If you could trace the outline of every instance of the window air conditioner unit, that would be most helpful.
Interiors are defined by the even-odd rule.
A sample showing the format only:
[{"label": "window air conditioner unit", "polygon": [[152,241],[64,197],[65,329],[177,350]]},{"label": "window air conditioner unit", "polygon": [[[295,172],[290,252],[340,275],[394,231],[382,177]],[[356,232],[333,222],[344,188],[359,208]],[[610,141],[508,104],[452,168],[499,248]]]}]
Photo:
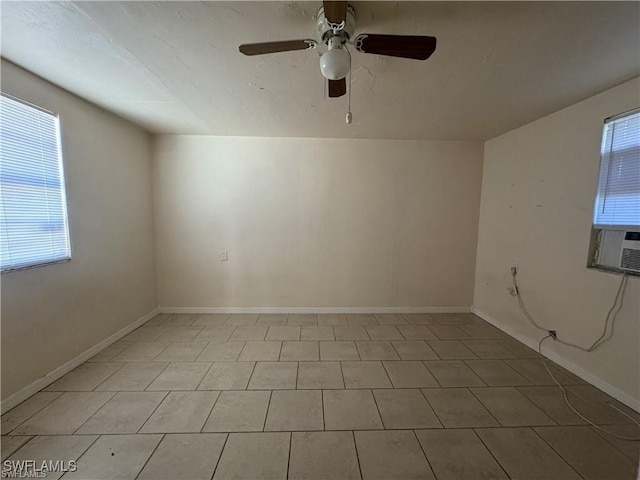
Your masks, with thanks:
[{"label": "window air conditioner unit", "polygon": [[622,270],[628,271],[636,273],[640,273],[640,232],[633,232],[627,231],[625,234],[624,239],[621,246],[620,261],[619,265]]}]

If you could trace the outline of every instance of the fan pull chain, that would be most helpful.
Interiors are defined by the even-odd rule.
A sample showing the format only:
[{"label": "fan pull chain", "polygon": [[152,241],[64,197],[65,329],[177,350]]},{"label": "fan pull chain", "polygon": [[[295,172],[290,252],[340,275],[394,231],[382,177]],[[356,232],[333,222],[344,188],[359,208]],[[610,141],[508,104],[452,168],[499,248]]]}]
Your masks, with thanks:
[{"label": "fan pull chain", "polygon": [[348,93],[348,110],[346,114],[346,119],[345,117],[346,124],[351,124],[353,118],[351,110],[351,78],[352,64],[351,66],[352,61],[351,54],[349,50],[345,44],[345,49],[349,55],[349,70]]}]

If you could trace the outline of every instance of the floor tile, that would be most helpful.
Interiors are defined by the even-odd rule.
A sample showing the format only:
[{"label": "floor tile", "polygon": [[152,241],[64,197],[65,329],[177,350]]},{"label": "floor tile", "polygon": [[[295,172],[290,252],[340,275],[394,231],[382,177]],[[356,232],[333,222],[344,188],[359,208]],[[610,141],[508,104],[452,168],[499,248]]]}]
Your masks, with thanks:
[{"label": "floor tile", "polygon": [[116,434],[136,433],[148,419],[165,397],[168,392],[118,392],[76,431],[77,434]]},{"label": "floor tile", "polygon": [[172,314],[164,321],[162,325],[175,327],[176,326],[189,326],[193,325],[196,320],[198,319],[199,315],[197,314]]},{"label": "floor tile", "polygon": [[370,326],[379,325],[377,321],[373,315],[369,314],[346,314],[348,325],[353,326]]},{"label": "floor tile", "polygon": [[287,325],[306,326],[310,326],[317,325],[318,319],[318,314],[292,314],[288,316]]},{"label": "floor tile", "polygon": [[[518,387],[518,390],[534,403],[557,423],[561,425],[583,425],[587,423],[572,411],[570,407],[566,404],[562,391],[556,386],[531,386],[529,387]],[[592,407],[577,397],[570,395],[571,404],[582,414],[589,418],[594,418]]]},{"label": "floor tile", "polygon": [[163,313],[165,314],[158,314],[144,324],[145,327],[152,326],[158,326],[162,324],[171,317],[171,314]]},{"label": "floor tile", "polygon": [[510,351],[518,358],[540,358],[539,353],[533,349],[516,340],[512,338],[505,338],[507,339],[496,340],[499,344],[505,348]]},{"label": "floor tile", "polygon": [[433,387],[440,387],[435,379],[421,361],[384,361],[383,365],[395,389],[396,388],[410,388]]},{"label": "floor tile", "polygon": [[504,339],[508,336],[502,332],[497,328],[487,324],[483,325],[464,325],[460,327],[463,331],[469,334],[472,338],[477,339]]},{"label": "floor tile", "polygon": [[[591,430],[605,440],[614,446],[625,455],[633,461],[634,465],[640,465],[640,449],[637,441],[627,440],[614,437],[594,427],[590,427]],[[630,439],[636,439],[640,438],[640,427],[633,425],[606,425],[606,430],[616,435],[626,437]]]},{"label": "floor tile", "polygon": [[513,386],[528,385],[532,384],[528,380],[513,369],[502,360],[467,360],[466,363],[488,386]]},{"label": "floor tile", "polygon": [[510,351],[505,348],[496,341],[494,340],[462,340],[462,343],[477,355],[480,359],[508,359],[515,358],[515,355]]},{"label": "floor tile", "polygon": [[[34,437],[30,436],[5,435],[0,436],[0,444],[1,460],[3,461],[6,459],[19,449],[30,440]],[[59,435],[58,438],[62,438]],[[53,438],[52,436],[47,438]]]},{"label": "floor tile", "polygon": [[47,387],[44,391],[91,391],[114,373],[125,365],[124,363],[83,363]]},{"label": "floor tile", "polygon": [[145,390],[153,381],[168,365],[167,363],[129,363],[116,372],[103,383],[96,387],[96,391],[136,391]]},{"label": "floor tile", "polygon": [[204,432],[223,432],[262,431],[263,429],[271,394],[269,391],[223,391],[220,394],[211,413],[202,430]]},{"label": "floor tile", "polygon": [[585,426],[575,427],[537,427],[533,429],[572,467],[586,480],[612,479],[631,479],[638,475],[638,463],[635,464],[602,438]]},{"label": "floor tile", "polygon": [[220,326],[205,326],[200,332],[194,339],[194,341],[221,342],[227,342],[235,330],[236,328],[235,326],[224,325]]},{"label": "floor tile", "polygon": [[350,362],[341,362],[345,387],[349,389],[368,388],[392,388],[392,385],[384,368],[380,361],[368,361]]},{"label": "floor tile", "polygon": [[442,426],[434,412],[425,399],[420,390],[414,389],[394,389],[392,390],[373,390],[373,392],[385,429],[405,429],[438,428]]},{"label": "floor tile", "polygon": [[238,326],[230,337],[228,341],[262,341],[266,337],[267,331],[269,327],[265,326]]},{"label": "floor tile", "polygon": [[400,359],[394,348],[392,346],[389,341],[356,341],[356,344],[361,360],[398,360]]},{"label": "floor tile", "polygon": [[467,388],[447,388],[445,389],[423,389],[422,392],[445,428],[478,427],[497,427],[501,425],[497,421]]},{"label": "floor tile", "polygon": [[291,391],[273,391],[272,394],[265,426],[265,431],[289,431],[324,430],[323,417],[322,391],[318,390],[298,391],[293,390]]},{"label": "floor tile", "polygon": [[154,359],[155,362],[190,362],[194,361],[207,345],[207,342],[176,342],[171,344]]},{"label": "floor tile", "polygon": [[380,480],[431,479],[435,478],[413,431],[360,431],[354,433],[360,466],[363,480]]},{"label": "floor tile", "polygon": [[128,334],[122,338],[123,341],[148,342],[152,342],[154,341],[167,330],[167,327],[161,326],[154,327],[148,326],[150,327],[144,326],[146,327],[141,327]]},{"label": "floor tile", "polygon": [[279,361],[319,361],[319,346],[318,342],[289,342],[285,341],[282,345]]},{"label": "floor tile", "polygon": [[260,314],[256,323],[256,325],[281,326],[285,326],[287,323],[287,314]]},{"label": "floor tile", "polygon": [[170,392],[141,429],[140,433],[195,433],[200,432],[212,409],[219,395],[217,391],[206,391],[188,392],[179,391]]},{"label": "floor tile", "polygon": [[212,477],[227,437],[223,434],[216,434],[202,433],[200,434],[171,434],[164,437],[136,480],[181,479],[204,479],[208,480]]},{"label": "floor tile", "polygon": [[492,428],[490,429],[477,429],[476,432],[485,445],[507,473],[513,479],[521,479],[576,480],[580,478],[570,466],[530,428]]},{"label": "floor tile", "polygon": [[227,319],[225,323],[228,325],[243,326],[254,326],[258,319],[258,314],[231,314]]},{"label": "floor tile", "polygon": [[463,344],[457,340],[438,340],[436,341],[427,341],[428,345],[432,348],[441,359],[446,360],[469,359],[475,359],[478,357]]},{"label": "floor tile", "polygon": [[382,326],[389,325],[387,326],[398,325],[406,325],[408,324],[402,314],[375,314],[374,316],[380,325]]},{"label": "floor tile", "polygon": [[438,325],[445,326],[461,326],[471,323],[460,314],[450,313],[433,313],[431,315]]},{"label": "floor tile", "polygon": [[495,387],[491,388],[470,388],[471,391],[503,426],[525,426],[548,425],[555,425],[554,421],[516,389],[511,387]]},{"label": "floor tile", "polygon": [[257,342],[251,341],[247,341],[245,344],[243,349],[238,358],[239,361],[276,361],[279,359],[281,346],[282,342],[272,341]]},{"label": "floor tile", "polygon": [[333,329],[333,327],[329,326],[301,326],[301,341],[331,341],[335,340]]},{"label": "floor tile", "polygon": [[441,325],[431,326],[429,328],[439,339],[444,340],[468,339],[472,338],[468,334],[456,326],[450,325],[445,326]]},{"label": "floor tile", "polygon": [[13,435],[29,435],[33,434],[46,435],[50,434],[54,435],[71,434],[105,404],[114,394],[110,392],[66,392],[12,431]]},{"label": "floor tile", "polygon": [[135,478],[142,469],[153,452],[162,439],[162,435],[105,435],[100,437],[80,458],[77,463],[77,470],[64,475],[65,480],[70,479],[112,479]]},{"label": "floor tile", "polygon": [[212,366],[203,379],[198,387],[198,390],[242,390],[246,389],[256,362],[214,362]]},{"label": "floor tile", "polygon": [[4,414],[1,416],[1,429],[2,435],[6,435],[22,423],[41,410],[63,394],[60,392],[48,392],[42,391],[37,393]]},{"label": "floor tile", "polygon": [[341,341],[329,342],[325,341],[323,342],[319,342],[320,356],[321,361],[339,361],[360,360],[359,354],[353,341]]},{"label": "floor tile", "polygon": [[297,362],[257,362],[247,388],[252,389],[274,390],[277,389],[296,389],[297,371],[298,366]]},{"label": "floor tile", "polygon": [[265,339],[265,340],[270,341],[300,341],[300,326],[269,326]]},{"label": "floor tile", "polygon": [[[556,385],[551,376],[546,369],[540,357],[535,359],[521,359],[505,360],[505,363],[529,380],[533,385]],[[568,377],[564,375],[555,369],[551,369],[552,372],[557,381],[564,385],[570,385],[574,382]]]},{"label": "floor tile", "polygon": [[[592,406],[594,410],[590,414],[596,423],[603,424],[627,424],[632,423],[640,421],[640,414],[591,385],[587,384],[581,385],[569,385],[565,387],[568,393],[571,397],[575,396]],[[627,414],[625,415],[612,407],[614,406]]]},{"label": "floor tile", "polygon": [[323,397],[325,430],[357,430],[380,429],[384,428],[373,396],[371,390],[323,390]]},{"label": "floor tile", "polygon": [[120,353],[113,357],[112,362],[150,362],[166,348],[169,346],[169,342],[135,342]]},{"label": "floor tile", "polygon": [[335,326],[333,328],[336,340],[340,341],[357,340],[368,340],[370,339],[364,326]]},{"label": "floor tile", "polygon": [[331,326],[348,325],[347,320],[345,315],[341,314],[322,314],[318,316],[318,325],[321,326],[325,325],[327,326]]},{"label": "floor tile", "polygon": [[227,440],[213,478],[214,480],[239,479],[287,479],[287,470],[290,445],[290,432],[265,432],[263,433],[231,433]]},{"label": "floor tile", "polygon": [[293,480],[327,480],[331,479],[352,480],[360,479],[358,460],[352,432],[293,432],[291,440],[291,449],[288,479]]},{"label": "floor tile", "polygon": [[195,390],[211,366],[212,362],[180,362],[178,363],[172,363],[163,370],[147,388],[148,391],[185,390]]},{"label": "floor tile", "polygon": [[297,389],[340,389],[344,388],[341,366],[339,362],[300,362],[298,368],[298,372]]},{"label": "floor tile", "polygon": [[403,314],[403,316],[409,325],[440,325],[436,321],[431,315],[427,314]]},{"label": "floor tile", "polygon": [[450,360],[448,361],[425,361],[424,363],[442,387],[461,387],[484,386],[486,385],[465,363],[459,360]]},{"label": "floor tile", "polygon": [[[33,461],[40,465],[45,462],[60,460],[64,461],[67,469],[70,461],[77,461],[80,456],[97,440],[98,435],[56,435],[54,436],[39,436],[34,438],[27,444],[10,457],[10,461]],[[48,480],[60,478],[64,472],[49,471],[46,476]]]},{"label": "floor tile", "polygon": [[457,429],[445,429],[441,430],[417,430],[416,434],[432,468],[438,480],[463,480],[467,479],[480,480],[489,480],[508,479],[507,475],[480,440],[473,430]]},{"label": "floor tile", "polygon": [[404,340],[404,337],[400,333],[395,326],[389,325],[383,326],[371,326],[365,327],[369,337],[372,340]]},{"label": "floor tile", "polygon": [[406,340],[429,340],[433,339],[437,340],[438,337],[425,326],[423,325],[410,325],[408,326],[401,326],[397,327],[400,332]]},{"label": "floor tile", "polygon": [[210,342],[202,351],[195,361],[233,361],[237,360],[244,346],[244,342]]},{"label": "floor tile", "polygon": [[402,360],[436,360],[440,358],[435,353],[422,339],[417,341],[392,341],[391,343],[394,348]]},{"label": "floor tile", "polygon": [[119,354],[125,350],[133,344],[133,342],[120,341],[111,345],[92,357],[88,361],[89,363],[96,362],[108,362],[112,360],[115,356]]},{"label": "floor tile", "polygon": [[196,336],[202,331],[203,327],[197,326],[180,326],[169,328],[155,340],[158,342],[186,342],[193,341]]},{"label": "floor tile", "polygon": [[194,326],[213,327],[226,325],[225,323],[229,316],[228,314],[202,314],[191,324]]}]

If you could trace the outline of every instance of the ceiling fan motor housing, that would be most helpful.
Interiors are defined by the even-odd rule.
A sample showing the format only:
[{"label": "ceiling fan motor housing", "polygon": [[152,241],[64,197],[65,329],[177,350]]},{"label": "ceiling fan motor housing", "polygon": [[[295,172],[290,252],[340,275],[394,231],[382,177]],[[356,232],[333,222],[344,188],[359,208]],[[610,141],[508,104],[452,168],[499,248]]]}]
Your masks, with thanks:
[{"label": "ceiling fan motor housing", "polygon": [[334,29],[334,27],[340,27],[337,25],[333,25],[327,19],[324,12],[324,7],[321,7],[317,15],[316,29],[319,41],[327,46],[331,37],[340,36],[343,44],[349,39],[351,38],[355,30],[356,20],[355,10],[348,4],[346,18],[342,27]]}]

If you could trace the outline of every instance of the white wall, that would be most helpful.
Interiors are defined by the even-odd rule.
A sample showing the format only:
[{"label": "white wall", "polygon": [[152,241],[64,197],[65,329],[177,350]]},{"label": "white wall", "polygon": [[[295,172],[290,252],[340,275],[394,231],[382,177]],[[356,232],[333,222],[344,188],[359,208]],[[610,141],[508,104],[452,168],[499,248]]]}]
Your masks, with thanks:
[{"label": "white wall", "polygon": [[2,91],[60,114],[72,250],[72,258],[70,262],[2,274],[1,278],[2,316],[2,395],[3,400],[150,312],[156,307],[155,260],[153,237],[150,159],[150,137],[145,131],[94,106],[3,60],[2,65]]},{"label": "white wall", "polygon": [[[636,79],[486,142],[485,151],[474,306],[476,310],[529,342],[537,342],[544,334],[527,324],[514,298],[507,293],[511,280],[509,269],[513,260],[518,261],[520,290],[531,314],[541,323],[556,331],[564,340],[588,346],[599,336],[607,313],[613,302],[621,277],[586,268],[596,184],[603,122],[606,117],[639,107],[640,82]],[[580,369],[600,386],[610,385],[620,398],[635,399],[636,408],[640,407],[640,328],[639,281],[638,277],[629,279],[622,309],[618,315],[612,340],[591,354],[548,342],[551,351]]]},{"label": "white wall", "polygon": [[[467,307],[472,304],[478,214],[482,166],[482,147],[480,143],[189,136],[158,136],[154,148],[154,198],[159,296],[159,305],[167,307]],[[220,262],[219,253],[228,249],[229,261]]]}]

